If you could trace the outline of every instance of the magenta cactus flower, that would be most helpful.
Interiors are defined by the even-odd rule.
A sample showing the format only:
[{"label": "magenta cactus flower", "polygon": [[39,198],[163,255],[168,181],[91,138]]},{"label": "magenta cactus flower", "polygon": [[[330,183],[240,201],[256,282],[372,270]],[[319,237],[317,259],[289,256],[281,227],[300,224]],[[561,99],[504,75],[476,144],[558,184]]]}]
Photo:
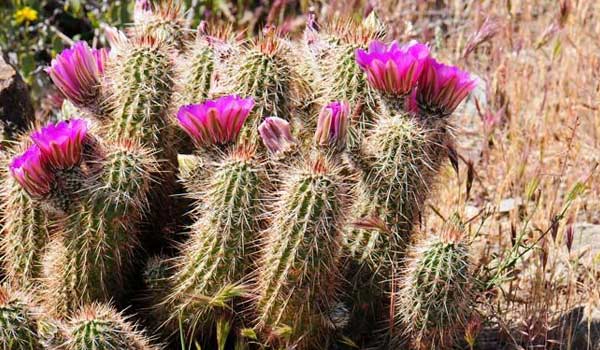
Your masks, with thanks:
[{"label": "magenta cactus flower", "polygon": [[388,45],[378,41],[371,42],[367,51],[359,49],[356,52],[356,60],[358,64],[367,74],[367,79],[372,87],[386,94],[396,96],[405,96],[409,94],[419,79],[425,65],[426,60],[429,56],[429,50],[426,45],[417,42],[413,42],[401,47],[395,41]]},{"label": "magenta cactus flower", "polygon": [[68,121],[62,121],[55,124],[51,124],[32,134],[31,138],[40,150],[42,155],[51,167],[58,170],[68,169],[80,163],[83,153],[83,148],[84,142],[87,136],[88,126],[85,120],[81,119],[73,119]]},{"label": "magenta cactus flower", "polygon": [[28,194],[35,198],[39,198],[43,197],[49,193],[54,179],[54,175],[50,170],[45,159],[42,155],[41,151],[37,145],[31,145],[25,152],[20,155],[15,157],[9,165],[9,171],[12,176]]},{"label": "magenta cactus flower", "polygon": [[229,95],[213,100],[208,100],[203,103],[183,106],[178,111],[177,118],[181,126],[192,138],[199,147],[215,144],[225,144],[236,139],[243,125],[254,105],[254,100],[251,98],[243,98],[233,95]]},{"label": "magenta cactus flower", "polygon": [[445,65],[432,58],[428,58],[423,72],[420,78],[416,98],[421,110],[428,114],[444,117],[450,115],[475,87],[476,81],[467,73],[454,66]]},{"label": "magenta cactus flower", "polygon": [[77,42],[71,48],[63,50],[56,58],[52,60],[51,65],[46,71],[60,91],[72,102],[79,107],[89,107],[97,102],[97,97],[100,91],[100,79],[104,72],[104,67],[108,57],[108,51],[105,49],[91,49],[86,42]]},{"label": "magenta cactus flower", "polygon": [[276,155],[286,152],[296,144],[296,141],[292,135],[289,123],[283,119],[276,117],[267,117],[261,124],[258,129],[263,142],[270,152]]},{"label": "magenta cactus flower", "polygon": [[342,148],[345,146],[346,142],[350,112],[350,108],[347,102],[334,101],[323,107],[319,115],[314,139],[316,144],[322,146],[333,146],[337,148]]}]

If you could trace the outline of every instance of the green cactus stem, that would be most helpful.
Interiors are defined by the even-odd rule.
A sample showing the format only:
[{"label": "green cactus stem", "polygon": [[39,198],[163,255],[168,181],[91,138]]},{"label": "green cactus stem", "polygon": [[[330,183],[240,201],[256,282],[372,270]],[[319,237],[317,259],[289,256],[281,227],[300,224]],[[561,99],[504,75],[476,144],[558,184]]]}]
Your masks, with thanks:
[{"label": "green cactus stem", "polygon": [[470,317],[472,310],[472,299],[473,278],[471,274],[471,265],[468,245],[460,232],[449,230],[440,236],[427,237],[410,248],[409,258],[400,279],[399,288],[395,300],[395,318],[397,329],[404,333],[397,335],[396,340],[401,341],[404,336],[408,337],[417,349],[449,348],[461,334]]},{"label": "green cactus stem", "polygon": [[338,167],[322,156],[318,156],[315,160],[300,169],[292,170],[288,178],[284,179],[282,187],[275,204],[270,226],[265,235],[256,283],[257,289],[258,326],[270,341],[281,346],[296,346],[302,349],[314,348],[314,346],[325,347],[334,328],[328,316],[337,305],[337,285],[339,281],[338,263],[341,251],[342,229],[344,221],[345,195],[344,180],[341,176]]},{"label": "green cactus stem", "polygon": [[125,317],[115,311],[109,306],[101,304],[92,304],[82,307],[69,321],[66,327],[66,341],[60,349],[71,350],[120,349],[139,350],[158,350],[159,347],[152,345],[150,341],[141,331],[137,330],[135,325],[130,324]]},{"label": "green cactus stem", "polygon": [[186,332],[191,334],[210,331],[214,325],[213,321],[227,311],[235,296],[242,292],[244,283],[244,276],[250,269],[250,258],[253,250],[252,246],[260,229],[261,205],[260,190],[266,180],[263,167],[258,161],[254,149],[243,146],[239,146],[215,166],[211,177],[203,181],[196,190],[203,199],[193,213],[197,218],[191,229],[191,240],[185,244],[181,258],[177,259],[175,266],[175,272],[168,282],[172,289],[167,297],[164,304],[168,305],[169,320],[176,325],[179,317]]}]

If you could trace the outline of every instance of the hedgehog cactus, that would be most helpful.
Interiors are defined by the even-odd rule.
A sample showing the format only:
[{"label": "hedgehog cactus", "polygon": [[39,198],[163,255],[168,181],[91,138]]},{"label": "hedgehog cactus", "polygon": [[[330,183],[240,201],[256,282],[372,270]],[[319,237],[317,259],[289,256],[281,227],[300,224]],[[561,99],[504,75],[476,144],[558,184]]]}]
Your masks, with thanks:
[{"label": "hedgehog cactus", "polygon": [[327,23],[319,33],[313,21],[309,21],[305,35],[305,44],[308,48],[308,58],[314,62],[309,65],[313,68],[311,73],[314,77],[313,85],[319,99],[319,104],[323,105],[334,100],[347,101],[352,108],[352,116],[349,128],[349,135],[348,144],[349,150],[354,150],[359,147],[366,132],[370,125],[376,121],[379,107],[372,89],[355,59],[355,51],[366,47],[373,40],[379,39],[383,34],[378,26],[374,26],[370,23],[377,20],[373,18],[362,23],[356,23],[352,20],[346,19],[337,20],[331,23]]},{"label": "hedgehog cactus", "polygon": [[[333,327],[327,316],[336,308],[338,293],[337,284],[340,280],[338,264],[341,254],[342,230],[347,199],[345,180],[330,150],[325,153],[318,151],[311,159],[301,160],[282,177],[279,192],[273,205],[271,223],[264,234],[262,242],[262,252],[256,277],[257,289],[256,299],[258,327],[267,333],[270,342],[284,346],[295,346],[306,349],[329,342]],[[317,143],[326,139],[328,145],[343,145],[346,133],[336,131],[348,127],[321,117],[315,136]],[[341,119],[347,122],[347,115]]]},{"label": "hedgehog cactus", "polygon": [[276,116],[288,120],[298,113],[302,106],[310,97],[309,87],[304,78],[299,73],[294,65],[293,51],[288,42],[278,34],[274,27],[267,27],[260,37],[242,49],[238,57],[223,69],[222,86],[216,92],[223,91],[253,98],[256,103],[256,107],[246,126],[253,136],[252,141],[257,139],[256,129],[260,123],[263,116]]},{"label": "hedgehog cactus", "polygon": [[22,293],[17,292],[0,285],[0,345],[2,349],[42,349],[43,340],[38,330],[38,321],[39,311],[31,304],[30,297]]},{"label": "hedgehog cactus", "polygon": [[[173,275],[166,282],[170,289],[161,304],[166,306],[168,310],[157,310],[176,327],[178,321],[182,321],[188,333],[209,333],[216,318],[226,317],[228,306],[241,291],[243,276],[249,271],[252,244],[258,231],[261,213],[260,193],[265,184],[264,168],[257,156],[255,147],[242,145],[230,147],[223,155],[216,147],[226,147],[235,141],[254,104],[253,99],[242,99],[236,96],[226,96],[214,101],[208,101],[203,104],[182,107],[177,117],[182,127],[192,138],[205,155],[210,154],[211,178],[201,179],[190,185],[201,200],[194,212],[197,221],[191,227],[191,239],[183,248],[182,256],[175,262]],[[149,279],[148,283],[155,284],[157,279]]]},{"label": "hedgehog cactus", "polygon": [[71,350],[119,349],[144,350],[156,350],[159,348],[154,346],[144,334],[137,330],[135,326],[131,324],[120,314],[115,311],[109,306],[101,304],[91,304],[85,306],[74,315],[68,322],[65,328],[65,343],[61,345],[60,349]]},{"label": "hedgehog cactus", "polygon": [[[33,286],[35,278],[39,278],[41,271],[41,258],[44,247],[49,238],[47,215],[36,200],[32,199],[25,189],[11,176],[2,176],[6,179],[0,192],[0,196],[2,203],[1,208],[2,227],[0,234],[3,238],[0,243],[3,270],[9,282],[24,289],[28,289]],[[8,164],[2,158],[3,170],[8,170]]]},{"label": "hedgehog cactus", "polygon": [[[250,338],[269,347],[309,349],[329,347],[342,335],[370,347],[375,328],[391,333],[400,326],[418,347],[448,345],[468,315],[470,279],[466,247],[462,240],[450,234],[436,240],[416,241],[414,231],[443,162],[447,143],[452,142],[450,116],[475,85],[469,74],[435,61],[424,44],[380,43],[385,30],[374,14],[361,23],[343,20],[324,25],[321,31],[311,16],[303,45],[290,41],[271,26],[248,44],[239,44],[230,30],[201,24],[194,40],[189,42],[180,6],[173,1],[137,0],[133,26],[125,33],[109,28],[105,31],[112,50],[93,49],[79,42],[59,55],[48,70],[51,79],[77,109],[77,117],[29,133],[4,160],[2,262],[10,285],[30,290],[52,316],[68,322],[51,328],[64,349],[151,349],[155,348],[117,313],[97,302],[122,301],[129,270],[146,266],[142,275],[154,319],[172,334],[177,330],[202,344],[211,344],[215,335],[224,344],[231,330],[238,343]],[[173,258],[174,247],[148,243],[148,238],[171,229],[167,222],[187,222],[189,237]],[[176,166],[182,186],[190,199],[189,218],[171,214],[180,210],[170,198],[176,191]],[[138,255],[140,246],[162,253],[146,262]],[[399,292],[390,281],[404,275]],[[410,261],[404,268],[406,249],[412,245]],[[6,299],[0,292],[0,317]],[[389,311],[396,308],[396,328]],[[395,335],[393,341],[400,343],[404,337]]]},{"label": "hedgehog cactus", "polygon": [[450,229],[440,236],[435,236],[424,239],[409,249],[408,261],[400,279],[399,286],[395,300],[394,311],[398,330],[404,333],[397,337],[398,343],[403,339],[402,335],[407,336],[416,348],[421,349],[449,348],[463,332],[472,311],[472,298],[473,278],[471,274],[469,248],[465,239],[459,231]]}]

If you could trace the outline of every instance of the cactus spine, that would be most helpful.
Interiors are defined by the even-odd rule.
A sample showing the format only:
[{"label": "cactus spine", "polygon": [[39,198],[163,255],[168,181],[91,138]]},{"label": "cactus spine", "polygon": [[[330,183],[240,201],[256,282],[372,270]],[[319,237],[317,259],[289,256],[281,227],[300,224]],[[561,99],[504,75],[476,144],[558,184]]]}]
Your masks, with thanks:
[{"label": "cactus spine", "polygon": [[121,315],[108,306],[101,304],[90,304],[82,308],[75,316],[71,318],[66,327],[66,341],[60,349],[71,350],[119,349],[142,350],[154,350],[159,349],[152,345],[148,339],[132,325]]},{"label": "cactus spine", "polygon": [[344,182],[336,165],[323,156],[319,156],[314,160],[297,169],[291,171],[291,175],[283,180],[282,188],[275,205],[271,224],[265,234],[262,259],[259,264],[260,268],[257,279],[258,292],[257,302],[259,327],[269,333],[269,337],[285,346],[295,345],[303,349],[307,349],[318,344],[323,346],[331,331],[331,326],[327,316],[336,304],[336,284],[339,279],[337,268],[341,250],[341,228],[344,221],[345,196]]},{"label": "cactus spine", "polygon": [[[410,249],[409,259],[401,278],[396,298],[395,311],[395,320],[399,329],[404,329],[404,335],[409,337],[415,347],[419,349],[429,349],[446,348],[452,345],[466,325],[471,313],[473,279],[471,275],[470,259],[468,246],[461,234],[456,231],[451,230],[438,237],[429,237],[421,241]],[[399,342],[403,337],[396,337]]]}]

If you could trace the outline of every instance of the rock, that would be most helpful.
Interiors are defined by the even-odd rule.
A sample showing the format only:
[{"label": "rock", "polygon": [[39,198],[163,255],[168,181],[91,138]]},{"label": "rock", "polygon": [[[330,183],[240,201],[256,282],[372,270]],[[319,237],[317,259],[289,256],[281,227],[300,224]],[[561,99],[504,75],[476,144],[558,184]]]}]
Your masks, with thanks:
[{"label": "rock", "polygon": [[11,137],[17,132],[27,129],[34,118],[34,110],[29,93],[29,88],[16,69],[14,68],[5,61],[0,52],[0,122],[6,136]]},{"label": "rock", "polygon": [[552,338],[561,341],[562,345],[558,348],[564,349],[600,350],[600,307],[590,307],[578,306],[561,316],[559,322],[559,326],[556,330],[556,334],[553,334]]},{"label": "rock", "polygon": [[509,198],[501,200],[498,206],[498,212],[501,213],[506,213],[511,211],[517,208],[522,205],[523,202],[521,198],[517,197],[515,198]]},{"label": "rock", "polygon": [[574,224],[574,232],[573,251],[580,251],[584,249],[590,249],[590,253],[594,256],[600,252],[600,225],[593,224],[584,222]]}]

